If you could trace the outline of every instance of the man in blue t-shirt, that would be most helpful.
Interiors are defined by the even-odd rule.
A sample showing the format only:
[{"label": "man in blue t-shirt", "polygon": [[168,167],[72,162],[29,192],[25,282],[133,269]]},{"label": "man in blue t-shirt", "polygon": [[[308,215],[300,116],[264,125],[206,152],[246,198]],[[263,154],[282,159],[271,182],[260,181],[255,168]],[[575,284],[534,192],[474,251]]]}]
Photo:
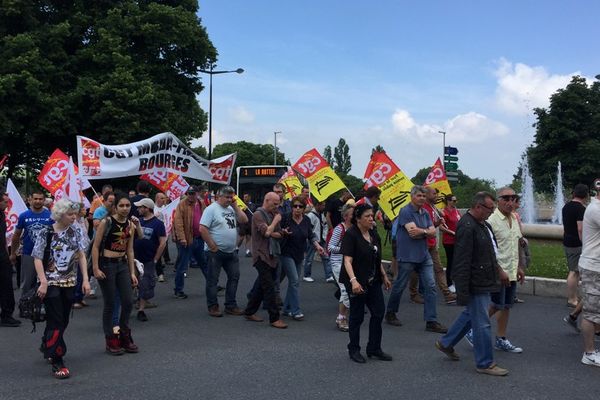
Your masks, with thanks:
[{"label": "man in blue t-shirt", "polygon": [[237,205],[233,198],[235,191],[231,186],[224,186],[219,189],[216,202],[208,206],[204,211],[200,220],[200,233],[206,245],[208,258],[208,270],[206,284],[206,293],[209,315],[216,317],[222,317],[217,298],[217,286],[221,268],[225,270],[227,277],[225,307],[225,312],[232,315],[242,315],[243,311],[237,306],[236,296],[239,277],[239,262],[237,248],[237,229],[238,223],[247,223],[248,219],[246,215]]},{"label": "man in blue t-shirt", "polygon": [[137,183],[136,188],[137,194],[133,194],[135,195],[129,198],[132,204],[129,216],[135,216],[141,219],[141,213],[137,209],[136,203],[145,198],[150,198],[151,186],[148,181],[141,180]]},{"label": "man in blue t-shirt", "polygon": [[115,197],[114,193],[112,191],[108,191],[102,194],[103,201],[101,206],[96,209],[93,214],[93,227],[95,232],[98,226],[102,220],[108,216],[113,209],[114,205]]},{"label": "man in blue t-shirt", "polygon": [[139,310],[137,315],[137,319],[144,322],[148,320],[144,310],[152,304],[148,301],[154,297],[154,290],[156,279],[156,264],[162,255],[167,243],[167,237],[164,223],[157,218],[154,214],[155,203],[149,198],[143,198],[135,203],[137,211],[140,216],[140,223],[143,234],[143,238],[136,238],[134,242],[134,250],[135,258],[144,265],[144,271],[143,275],[139,281]]},{"label": "man in blue t-shirt", "polygon": [[424,289],[424,318],[426,322],[426,330],[438,333],[447,333],[447,328],[437,322],[436,307],[436,286],[433,274],[433,263],[427,245],[427,238],[436,236],[436,230],[429,215],[423,208],[426,201],[427,188],[415,184],[411,190],[411,202],[402,209],[397,219],[396,239],[397,243],[396,255],[398,263],[398,275],[393,285],[388,302],[385,318],[388,323],[395,326],[400,326],[401,324],[396,315],[398,311],[401,296],[413,271],[417,272]]},{"label": "man in blue t-shirt", "polygon": [[37,235],[44,226],[52,225],[54,221],[51,218],[51,213],[48,209],[44,208],[45,196],[41,191],[34,191],[31,196],[30,209],[20,214],[16,228],[11,243],[11,249],[10,260],[12,264],[16,264],[17,256],[21,239],[23,240],[23,244],[21,260],[21,275],[23,284],[21,293],[23,297],[30,294],[34,291],[37,277],[34,265],[33,257],[31,255],[37,236]]}]

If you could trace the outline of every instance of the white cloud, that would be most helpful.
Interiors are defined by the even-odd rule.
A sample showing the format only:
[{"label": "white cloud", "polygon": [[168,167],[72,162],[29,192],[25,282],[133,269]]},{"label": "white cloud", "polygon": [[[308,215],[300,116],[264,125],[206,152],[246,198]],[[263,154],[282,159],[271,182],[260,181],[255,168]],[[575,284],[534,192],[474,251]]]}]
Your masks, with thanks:
[{"label": "white cloud", "polygon": [[580,75],[580,71],[564,75],[551,75],[544,67],[540,66],[531,67],[525,64],[519,63],[514,64],[503,58],[498,61],[498,67],[495,72],[497,79],[496,102],[500,109],[511,114],[520,115],[527,115],[534,107],[547,107],[549,104],[549,98],[558,89],[565,87],[570,82],[572,75]]},{"label": "white cloud", "polygon": [[397,109],[392,116],[392,122],[394,131],[404,138],[414,142],[423,142],[431,144],[439,143],[440,139],[440,131],[446,132],[448,139],[451,139],[452,143],[476,143],[495,136],[503,136],[509,133],[509,129],[504,124],[490,119],[484,115],[472,111],[465,114],[460,114],[446,121],[442,125],[434,124],[423,124],[417,123],[407,110]]},{"label": "white cloud", "polygon": [[245,124],[249,124],[254,122],[255,118],[254,114],[242,106],[238,106],[229,110],[229,114],[231,118],[235,121],[239,123]]}]

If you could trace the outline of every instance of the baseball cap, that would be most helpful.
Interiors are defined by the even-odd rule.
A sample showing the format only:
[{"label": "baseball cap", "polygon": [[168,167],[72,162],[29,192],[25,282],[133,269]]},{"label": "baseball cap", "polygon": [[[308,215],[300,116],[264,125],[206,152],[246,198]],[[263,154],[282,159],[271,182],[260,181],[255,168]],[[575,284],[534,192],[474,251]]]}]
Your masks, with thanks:
[{"label": "baseball cap", "polygon": [[155,205],[154,201],[149,198],[143,198],[133,204],[137,207],[143,206],[148,208],[149,209],[153,210],[155,206]]}]

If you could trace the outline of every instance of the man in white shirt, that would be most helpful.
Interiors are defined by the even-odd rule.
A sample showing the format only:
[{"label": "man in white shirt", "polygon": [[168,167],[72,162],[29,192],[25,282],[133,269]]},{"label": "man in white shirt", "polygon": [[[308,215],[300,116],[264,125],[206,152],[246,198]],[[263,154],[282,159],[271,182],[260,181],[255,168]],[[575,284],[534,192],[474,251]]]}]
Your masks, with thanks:
[{"label": "man in white shirt", "polygon": [[217,297],[217,286],[221,268],[225,270],[227,277],[227,281],[225,293],[225,313],[233,315],[243,315],[243,311],[237,306],[236,297],[239,275],[239,263],[237,247],[237,223],[247,223],[248,219],[246,215],[237,205],[233,199],[235,192],[231,186],[224,186],[217,191],[217,200],[205,209],[200,220],[200,232],[206,245],[208,260],[208,270],[206,284],[206,293],[209,315],[216,317],[224,316],[219,309]]},{"label": "man in white shirt", "polygon": [[[326,248],[326,241],[328,234],[328,226],[325,214],[326,203],[324,201],[320,202],[313,200],[314,209],[307,214],[313,227],[313,231],[318,240],[321,247]],[[303,280],[306,282],[315,282],[311,275],[312,269],[312,264],[316,250],[315,246],[309,246],[307,250],[304,262],[304,275]],[[326,282],[335,282],[329,259],[329,257],[326,252],[325,254],[320,254],[325,274]]]},{"label": "man in white shirt", "polygon": [[581,323],[581,328],[584,345],[584,351],[581,362],[585,364],[600,367],[600,351],[595,349],[594,340],[595,333],[600,327],[600,201],[600,191],[597,191],[596,198],[596,202],[592,200],[586,209],[583,219],[582,240],[582,251],[579,261],[579,271],[581,279],[581,287],[583,307],[583,319]]}]

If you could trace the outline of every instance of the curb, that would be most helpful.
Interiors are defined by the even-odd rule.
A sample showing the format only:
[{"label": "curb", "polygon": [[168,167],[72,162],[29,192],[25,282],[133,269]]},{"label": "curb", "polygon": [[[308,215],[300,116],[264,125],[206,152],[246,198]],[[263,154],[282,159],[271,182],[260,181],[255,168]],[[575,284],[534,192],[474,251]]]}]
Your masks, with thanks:
[{"label": "curb", "polygon": [[[566,298],[566,279],[557,279],[537,277],[526,277],[524,284],[517,284],[517,293],[525,295],[558,298]],[[390,260],[381,260],[384,267],[389,271],[391,264]]]},{"label": "curb", "polygon": [[524,284],[517,284],[517,293],[521,294],[546,297],[566,298],[566,280],[562,279],[558,279],[535,277],[526,277]]}]

